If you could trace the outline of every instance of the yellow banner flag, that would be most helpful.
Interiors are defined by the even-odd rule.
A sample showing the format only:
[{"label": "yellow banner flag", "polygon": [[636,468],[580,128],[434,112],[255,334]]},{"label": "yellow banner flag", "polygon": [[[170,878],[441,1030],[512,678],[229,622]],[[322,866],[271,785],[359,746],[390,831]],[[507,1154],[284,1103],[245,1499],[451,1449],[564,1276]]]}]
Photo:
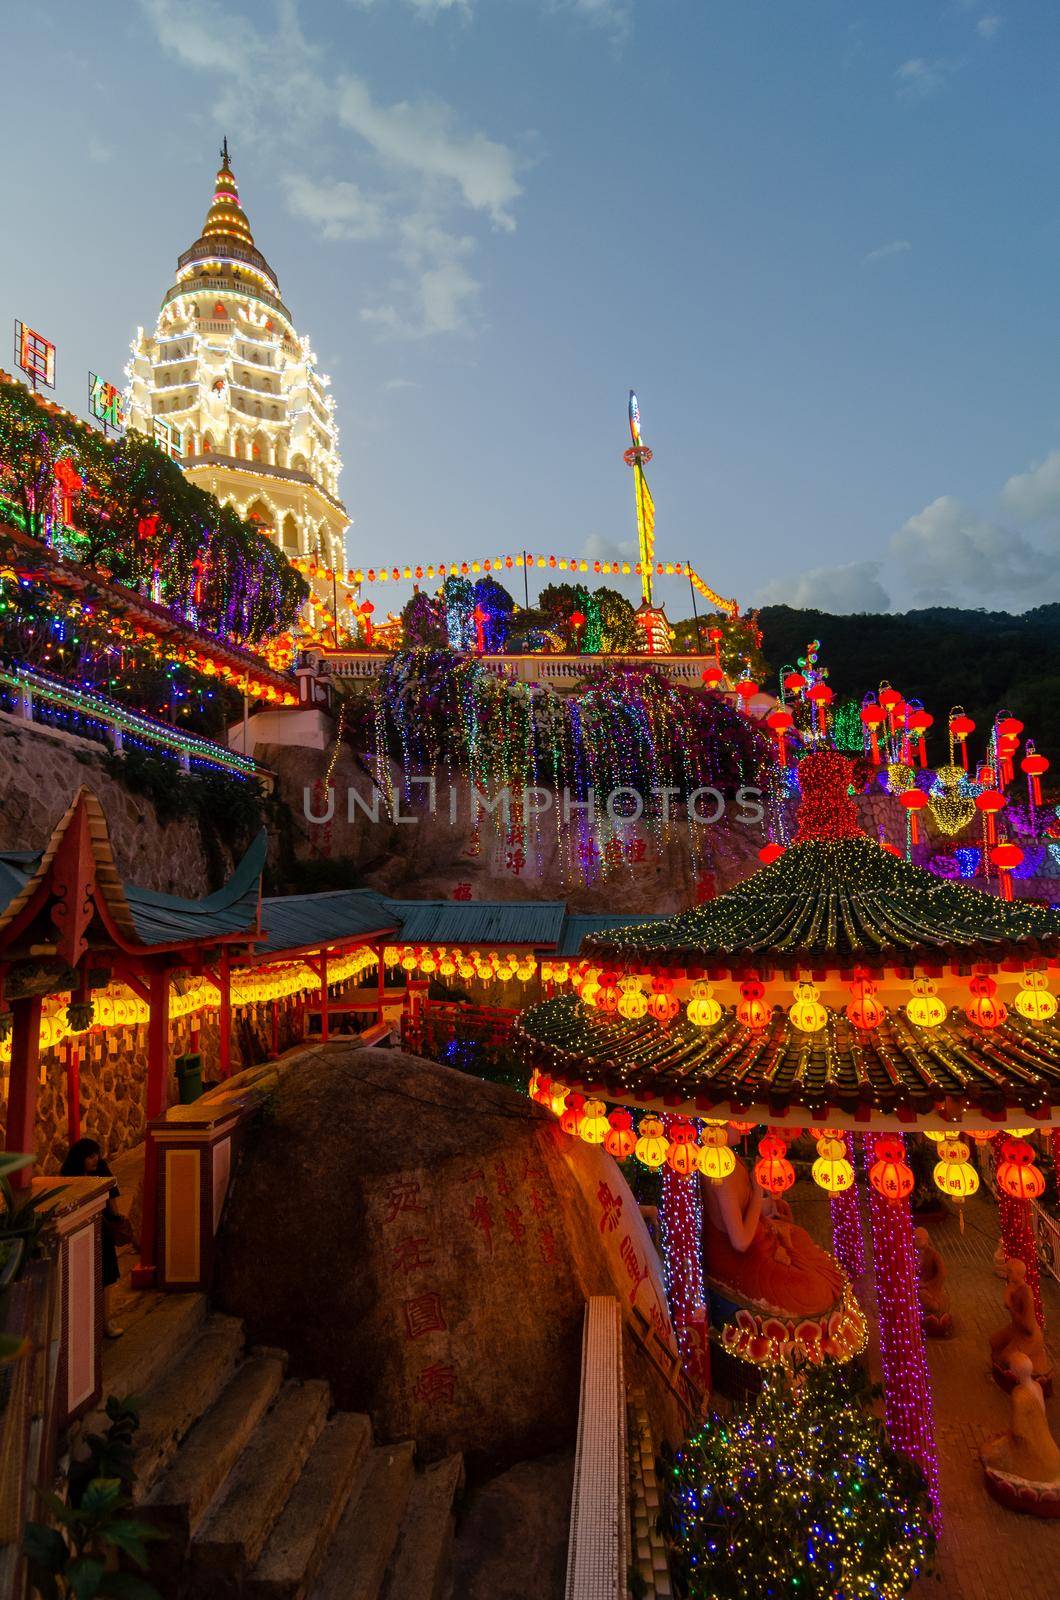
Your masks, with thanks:
[{"label": "yellow banner flag", "polygon": [[651,602],[651,573],[654,563],[654,537],[655,517],[653,500],[640,462],[635,465],[636,503],[643,594],[646,601]]}]

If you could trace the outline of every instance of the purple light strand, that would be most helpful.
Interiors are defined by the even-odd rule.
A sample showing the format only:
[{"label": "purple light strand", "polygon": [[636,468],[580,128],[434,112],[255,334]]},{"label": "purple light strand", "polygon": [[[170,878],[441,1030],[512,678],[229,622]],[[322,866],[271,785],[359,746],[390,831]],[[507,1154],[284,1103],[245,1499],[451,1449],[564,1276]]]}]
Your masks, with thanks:
[{"label": "purple light strand", "polygon": [[[934,1435],[933,1400],[921,1315],[917,1253],[910,1200],[891,1201],[880,1195],[870,1183],[869,1204],[881,1354],[884,1376],[886,1430],[893,1446],[921,1468],[933,1505],[933,1526],[941,1533],[941,1509],[938,1459]],[[866,1164],[875,1161],[876,1136],[865,1135]]]},{"label": "purple light strand", "polygon": [[[852,1281],[860,1278],[865,1269],[864,1243],[856,1181],[849,1189],[830,1195],[830,1207],[833,1241],[833,1253],[838,1264]],[[847,1161],[854,1163],[854,1152],[851,1139],[848,1135],[844,1140]]]},{"label": "purple light strand", "polygon": [[660,1214],[663,1248],[664,1277],[669,1305],[683,1363],[690,1376],[702,1384],[705,1375],[697,1371],[702,1357],[691,1327],[697,1313],[705,1304],[702,1258],[702,1205],[698,1175],[679,1177],[668,1165],[663,1167]]}]

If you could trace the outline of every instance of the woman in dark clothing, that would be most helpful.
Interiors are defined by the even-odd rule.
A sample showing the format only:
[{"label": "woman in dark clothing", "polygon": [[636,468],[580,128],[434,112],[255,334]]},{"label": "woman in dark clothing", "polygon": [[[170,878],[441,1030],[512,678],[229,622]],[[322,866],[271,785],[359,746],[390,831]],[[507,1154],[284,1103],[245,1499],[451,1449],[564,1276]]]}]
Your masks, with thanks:
[{"label": "woman in dark clothing", "polygon": [[[104,1331],[108,1338],[119,1338],[124,1331],[112,1318],[110,1310],[110,1289],[120,1278],[117,1254],[118,1238],[127,1231],[127,1222],[116,1203],[118,1191],[115,1186],[109,1193],[102,1218],[102,1274],[104,1290],[105,1324]],[[111,1176],[110,1168],[103,1157],[100,1145],[94,1139],[82,1138],[72,1145],[60,1169],[61,1176],[76,1177],[105,1178]]]}]

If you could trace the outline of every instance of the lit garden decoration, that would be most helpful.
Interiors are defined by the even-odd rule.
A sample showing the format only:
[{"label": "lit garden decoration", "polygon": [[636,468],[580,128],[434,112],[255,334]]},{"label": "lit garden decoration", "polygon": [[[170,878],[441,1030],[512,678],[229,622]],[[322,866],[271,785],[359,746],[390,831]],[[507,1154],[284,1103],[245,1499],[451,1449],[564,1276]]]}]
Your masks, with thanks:
[{"label": "lit garden decoration", "polygon": [[[863,835],[850,792],[854,762],[830,749],[805,752],[797,765],[802,797],[795,839],[777,858],[736,889],[688,912],[590,938],[569,974],[573,991],[524,1012],[515,1034],[532,1070],[531,1093],[560,1113],[566,1131],[584,1136],[584,1102],[594,1104],[594,1139],[606,1110],[605,1149],[668,1173],[663,1202],[682,1209],[682,1245],[701,1256],[715,1338],[727,1355],[765,1367],[828,1356],[843,1362],[863,1347],[865,1324],[849,1282],[864,1259],[855,1189],[855,1156],[867,1174],[889,1431],[892,1443],[921,1467],[937,1507],[937,1482],[910,1199],[915,1184],[905,1136],[927,1133],[935,1140],[934,1181],[958,1207],[980,1184],[971,1143],[994,1143],[1007,1253],[1025,1260],[1029,1283],[1038,1283],[1026,1208],[1044,1184],[1029,1134],[1060,1120],[1060,1030],[1050,971],[1060,966],[1060,914],[938,878]],[[789,1146],[807,1128],[817,1144],[811,1176],[831,1198],[835,1260],[792,1223],[782,1197],[796,1180]],[[758,1128],[753,1177],[730,1147]],[[690,1236],[694,1206],[680,1194],[702,1194],[701,1238]]]}]

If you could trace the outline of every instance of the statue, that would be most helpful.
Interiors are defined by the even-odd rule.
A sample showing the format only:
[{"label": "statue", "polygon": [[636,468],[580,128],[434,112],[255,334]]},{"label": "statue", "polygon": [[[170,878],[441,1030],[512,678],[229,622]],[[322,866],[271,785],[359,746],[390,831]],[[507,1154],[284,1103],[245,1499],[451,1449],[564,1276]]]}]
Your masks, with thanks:
[{"label": "statue", "polygon": [[1009,1367],[1014,1383],[1011,1393],[1011,1416],[1009,1430],[986,1441],[980,1452],[988,1490],[994,1498],[1011,1509],[1049,1518],[1060,1516],[1060,1451],[1049,1429],[1041,1385],[1034,1379],[1032,1358],[1017,1350],[1010,1356]]},{"label": "statue", "polygon": [[1015,1381],[1013,1359],[1021,1354],[1031,1359],[1033,1375],[1042,1381],[1045,1393],[1051,1388],[1051,1373],[1042,1332],[1037,1319],[1032,1292],[1026,1281],[1026,1264],[1019,1257],[1007,1261],[1004,1305],[1009,1314],[1009,1322],[990,1336],[990,1349],[994,1377],[1003,1388],[1010,1389]]},{"label": "statue", "polygon": [[704,1270],[706,1279],[725,1296],[792,1318],[811,1317],[832,1311],[842,1299],[846,1278],[830,1256],[816,1245],[802,1228],[792,1222],[787,1205],[768,1196],[750,1176],[744,1164],[737,1156],[734,1171],[719,1183],[704,1183]]},{"label": "statue", "polygon": [[946,1287],[947,1267],[925,1228],[919,1227],[914,1231],[919,1257],[919,1276],[921,1311],[926,1337],[941,1338],[952,1336],[953,1326],[949,1293]]}]

